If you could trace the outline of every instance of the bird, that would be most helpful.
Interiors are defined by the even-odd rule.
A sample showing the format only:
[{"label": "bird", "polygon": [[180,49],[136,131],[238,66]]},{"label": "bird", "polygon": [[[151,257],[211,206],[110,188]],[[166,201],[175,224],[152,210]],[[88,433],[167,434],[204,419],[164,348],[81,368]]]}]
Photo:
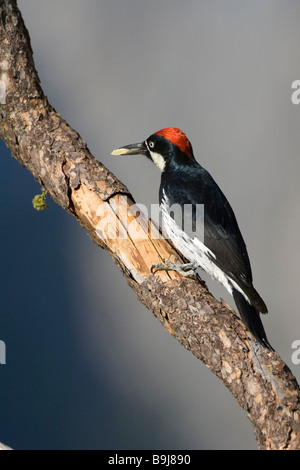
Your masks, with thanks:
[{"label": "bird", "polygon": [[[233,210],[226,197],[211,175],[195,158],[192,146],[185,133],[176,127],[168,127],[155,132],[142,142],[123,146],[113,151],[111,155],[144,155],[154,163],[161,171],[161,179],[159,191],[159,202],[162,215],[162,224],[167,235],[177,250],[187,259],[188,263],[177,265],[165,260],[165,264],[155,264],[150,271],[155,272],[160,269],[175,270],[184,275],[189,275],[197,269],[201,268],[224,286],[233,298],[241,318],[246,327],[252,334],[261,346],[273,350],[267,338],[260,314],[266,314],[268,311],[265,303],[254,287],[251,267],[247,249]],[[198,214],[202,215],[202,223],[198,219]],[[171,210],[175,207],[180,210]],[[196,209],[202,207],[203,211]],[[175,216],[176,211],[180,214]]]}]

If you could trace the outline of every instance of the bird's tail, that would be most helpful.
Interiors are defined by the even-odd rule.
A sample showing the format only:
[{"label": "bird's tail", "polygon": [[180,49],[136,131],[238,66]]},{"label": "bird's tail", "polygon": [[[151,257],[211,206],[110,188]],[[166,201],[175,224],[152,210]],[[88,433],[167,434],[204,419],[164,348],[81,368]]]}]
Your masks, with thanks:
[{"label": "bird's tail", "polygon": [[232,294],[237,307],[241,317],[246,326],[253,335],[258,341],[263,346],[273,350],[273,349],[268,340],[261,320],[260,318],[260,314],[256,308],[249,304],[243,295],[237,290],[234,287]]}]

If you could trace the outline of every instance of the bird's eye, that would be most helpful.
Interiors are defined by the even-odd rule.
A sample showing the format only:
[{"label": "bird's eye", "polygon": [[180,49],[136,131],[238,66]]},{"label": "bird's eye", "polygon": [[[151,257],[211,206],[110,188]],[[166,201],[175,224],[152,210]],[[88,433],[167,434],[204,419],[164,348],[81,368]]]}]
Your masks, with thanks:
[{"label": "bird's eye", "polygon": [[153,149],[155,144],[154,143],[153,141],[149,141],[148,144],[149,148]]}]

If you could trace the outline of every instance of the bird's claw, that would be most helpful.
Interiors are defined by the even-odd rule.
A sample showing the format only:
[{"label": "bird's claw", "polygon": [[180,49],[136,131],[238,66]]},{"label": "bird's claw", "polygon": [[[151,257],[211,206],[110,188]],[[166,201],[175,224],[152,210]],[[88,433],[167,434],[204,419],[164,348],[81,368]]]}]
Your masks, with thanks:
[{"label": "bird's claw", "polygon": [[177,272],[183,276],[186,277],[194,277],[195,275],[195,271],[198,267],[199,266],[195,263],[177,264],[172,263],[171,261],[167,259],[162,259],[163,263],[160,263],[152,265],[151,270],[151,274],[155,274],[159,271],[168,271],[172,270]]}]

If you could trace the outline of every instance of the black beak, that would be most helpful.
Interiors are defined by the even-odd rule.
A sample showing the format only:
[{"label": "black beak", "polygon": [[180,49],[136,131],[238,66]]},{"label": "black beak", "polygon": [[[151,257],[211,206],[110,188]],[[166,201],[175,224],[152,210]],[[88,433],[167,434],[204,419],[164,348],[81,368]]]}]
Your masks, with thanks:
[{"label": "black beak", "polygon": [[137,155],[139,154],[146,155],[147,157],[148,151],[144,141],[141,143],[137,143],[125,146],[118,149],[112,151],[110,155]]}]

